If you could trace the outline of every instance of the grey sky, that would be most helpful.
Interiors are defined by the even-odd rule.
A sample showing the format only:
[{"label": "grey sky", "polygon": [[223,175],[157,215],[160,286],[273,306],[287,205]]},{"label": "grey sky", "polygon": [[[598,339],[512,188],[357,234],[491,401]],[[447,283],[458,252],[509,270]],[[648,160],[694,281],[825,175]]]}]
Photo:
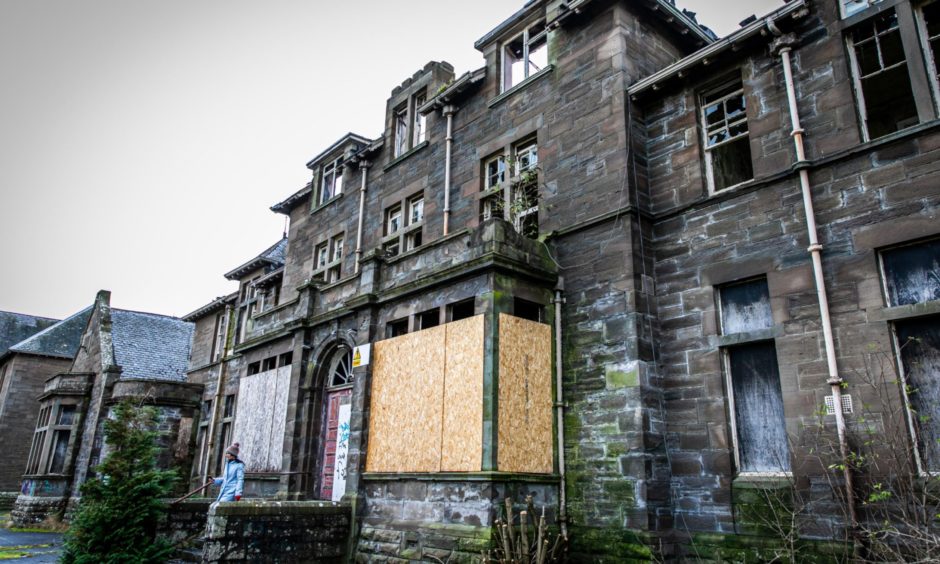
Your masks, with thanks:
[{"label": "grey sky", "polygon": [[[0,270],[0,309],[62,318],[90,304],[97,289],[111,289],[115,307],[180,315],[234,289],[221,275],[273,244],[281,235],[284,219],[267,208],[303,186],[309,179],[304,163],[349,130],[371,137],[381,134],[385,101],[392,88],[430,60],[451,61],[458,75],[483,63],[472,43],[520,7],[523,1],[479,0],[472,2],[441,0],[323,2],[295,0],[0,0],[0,242],[3,258]],[[678,0],[678,5],[698,13],[699,20],[722,35],[732,32],[742,18],[783,5],[781,0],[736,1]]]}]

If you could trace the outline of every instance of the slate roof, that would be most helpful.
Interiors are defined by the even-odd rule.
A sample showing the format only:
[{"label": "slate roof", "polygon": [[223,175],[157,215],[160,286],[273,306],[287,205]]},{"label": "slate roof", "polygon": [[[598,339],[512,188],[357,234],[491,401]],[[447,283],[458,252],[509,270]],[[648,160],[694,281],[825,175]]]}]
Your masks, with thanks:
[{"label": "slate roof", "polygon": [[264,266],[270,266],[272,270],[283,266],[285,262],[288,238],[285,237],[249,261],[225,274],[225,278],[232,280],[237,279],[252,271],[260,268]]},{"label": "slate roof", "polygon": [[85,329],[93,308],[90,306],[17,344],[10,348],[10,352],[38,355],[71,359],[75,356],[80,345],[82,335]]},{"label": "slate roof", "polygon": [[113,350],[116,363],[122,368],[121,378],[136,378],[154,380],[184,381],[189,358],[194,325],[178,318],[146,313],[111,309]]},{"label": "slate roof", "polygon": [[59,320],[10,312],[0,312],[0,356],[3,356],[8,350],[11,347],[37,333],[57,323]]}]

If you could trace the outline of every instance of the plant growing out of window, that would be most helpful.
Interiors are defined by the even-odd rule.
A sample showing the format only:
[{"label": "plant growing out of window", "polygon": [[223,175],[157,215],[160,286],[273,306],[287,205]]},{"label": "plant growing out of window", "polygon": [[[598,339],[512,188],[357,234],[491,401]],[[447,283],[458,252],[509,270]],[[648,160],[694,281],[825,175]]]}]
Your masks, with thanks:
[{"label": "plant growing out of window", "polygon": [[538,212],[539,202],[538,187],[538,177],[539,173],[537,144],[535,139],[529,139],[512,146],[508,154],[504,153],[493,156],[484,162],[484,194],[481,201],[481,221],[500,216],[505,220],[511,222],[518,232],[529,238],[537,238],[539,233]]}]

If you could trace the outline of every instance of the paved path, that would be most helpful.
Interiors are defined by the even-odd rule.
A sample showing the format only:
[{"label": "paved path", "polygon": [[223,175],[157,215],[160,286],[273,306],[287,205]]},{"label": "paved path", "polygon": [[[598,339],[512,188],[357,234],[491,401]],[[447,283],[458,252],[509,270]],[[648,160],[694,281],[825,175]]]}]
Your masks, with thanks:
[{"label": "paved path", "polygon": [[[9,562],[22,562],[31,564],[50,563],[56,563],[61,553],[62,543],[62,534],[54,533],[36,533],[14,532],[4,528],[0,528],[0,559],[4,552],[27,553],[25,557],[13,560]],[[10,547],[30,547],[28,548],[18,548],[14,550]]]}]

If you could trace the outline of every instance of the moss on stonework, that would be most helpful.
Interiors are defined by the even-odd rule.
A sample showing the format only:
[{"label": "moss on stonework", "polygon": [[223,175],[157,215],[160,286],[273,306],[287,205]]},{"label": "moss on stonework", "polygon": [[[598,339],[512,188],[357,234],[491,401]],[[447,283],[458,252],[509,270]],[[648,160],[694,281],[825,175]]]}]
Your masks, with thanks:
[{"label": "moss on stonework", "polygon": [[799,540],[792,546],[787,546],[782,539],[769,537],[712,533],[695,534],[686,548],[688,555],[702,561],[745,564],[766,562],[770,561],[797,564],[835,564],[847,562],[851,553],[850,546],[843,543],[807,540]]},{"label": "moss on stonework", "polygon": [[634,481],[624,479],[604,483],[603,487],[608,496],[608,501],[625,502],[631,506],[635,504],[636,493]]},{"label": "moss on stonework", "polygon": [[639,368],[628,371],[616,370],[610,369],[606,370],[605,376],[608,389],[617,389],[639,387]]},{"label": "moss on stonework", "polygon": [[625,563],[623,564],[652,562],[654,558],[654,554],[650,547],[657,542],[649,535],[632,531],[614,530],[575,526],[569,528],[569,537],[570,541],[569,554],[573,562],[589,562],[601,564]]}]

